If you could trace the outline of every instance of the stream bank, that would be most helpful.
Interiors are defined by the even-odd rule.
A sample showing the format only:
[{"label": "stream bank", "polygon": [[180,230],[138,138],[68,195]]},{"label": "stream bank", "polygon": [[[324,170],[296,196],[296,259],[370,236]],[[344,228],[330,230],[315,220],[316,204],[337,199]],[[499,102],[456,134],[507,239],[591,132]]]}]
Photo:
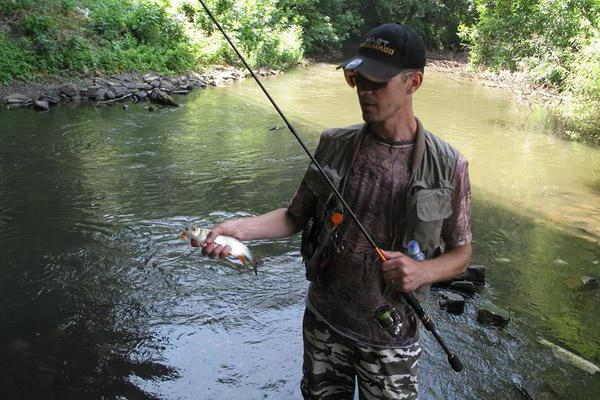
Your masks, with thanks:
[{"label": "stream bank", "polygon": [[[191,90],[225,85],[233,81],[245,78],[249,73],[244,69],[231,66],[214,66],[202,72],[193,71],[171,76],[166,76],[150,72],[144,74],[135,72],[109,75],[101,75],[89,77],[51,78],[45,81],[35,82],[14,81],[12,84],[0,87],[0,104],[3,108],[10,109],[28,107],[41,111],[48,110],[51,106],[61,103],[71,103],[92,104],[98,106],[113,105],[118,102],[129,102],[152,101],[152,92],[159,90],[169,95],[187,95]],[[550,108],[560,104],[566,99],[554,89],[534,84],[525,74],[506,71],[496,73],[481,68],[476,69],[468,64],[468,54],[453,52],[427,52],[427,68],[447,74],[447,78],[461,84],[465,81],[478,81],[482,86],[506,88],[512,91],[518,102],[525,103],[531,109],[536,105]],[[282,71],[269,68],[260,68],[254,72],[260,77],[279,75]],[[302,66],[317,62],[336,62],[330,56],[325,59],[307,60]]]},{"label": "stream bank", "polygon": [[[0,97],[3,108],[10,109],[28,107],[41,111],[47,111],[51,106],[61,103],[69,103],[92,104],[98,106],[112,105],[119,102],[129,102],[152,101],[160,104],[171,103],[168,99],[172,95],[185,95],[194,89],[221,86],[243,78],[249,74],[246,70],[228,66],[217,66],[202,73],[190,72],[174,76],[163,76],[150,72],[145,74],[137,73],[127,73],[103,76],[85,77],[66,80],[49,80],[45,82],[16,82],[0,89]],[[254,72],[259,76],[263,77],[277,75],[280,71],[262,68]],[[176,105],[174,103],[165,105]]]}]

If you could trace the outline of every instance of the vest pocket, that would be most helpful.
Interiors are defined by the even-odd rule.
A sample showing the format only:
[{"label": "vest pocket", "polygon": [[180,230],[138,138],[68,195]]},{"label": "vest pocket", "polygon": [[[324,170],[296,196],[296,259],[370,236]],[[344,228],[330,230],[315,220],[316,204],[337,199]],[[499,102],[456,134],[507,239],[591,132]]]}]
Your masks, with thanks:
[{"label": "vest pocket", "polygon": [[442,220],[448,217],[452,214],[451,201],[451,190],[447,189],[422,189],[415,194],[417,215],[420,220],[425,222],[429,222]]},{"label": "vest pocket", "polygon": [[409,200],[409,212],[407,216],[408,224],[409,228],[405,237],[405,246],[407,246],[409,240],[417,240],[423,250],[434,250],[441,246],[441,232],[444,219],[452,215],[451,198],[452,189],[436,188],[434,189],[422,189],[416,192]]}]

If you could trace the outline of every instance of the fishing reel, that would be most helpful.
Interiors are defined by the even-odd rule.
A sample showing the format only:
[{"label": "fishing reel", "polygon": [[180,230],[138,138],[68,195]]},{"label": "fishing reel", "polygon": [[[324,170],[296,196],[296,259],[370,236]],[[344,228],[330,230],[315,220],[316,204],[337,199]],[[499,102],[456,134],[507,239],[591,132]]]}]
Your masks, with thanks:
[{"label": "fishing reel", "polygon": [[388,304],[382,304],[374,311],[373,315],[378,325],[381,329],[385,330],[394,337],[398,336],[402,327],[403,323],[401,320],[394,307]]}]

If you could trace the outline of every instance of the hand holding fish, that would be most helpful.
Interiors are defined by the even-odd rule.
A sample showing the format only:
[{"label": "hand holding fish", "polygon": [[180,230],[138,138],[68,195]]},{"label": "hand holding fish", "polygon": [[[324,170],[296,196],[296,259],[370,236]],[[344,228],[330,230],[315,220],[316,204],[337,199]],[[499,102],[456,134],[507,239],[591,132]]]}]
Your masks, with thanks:
[{"label": "hand holding fish", "polygon": [[251,265],[256,274],[256,264],[247,246],[232,235],[240,236],[235,220],[229,220],[212,228],[212,230],[204,229],[195,226],[191,227],[186,226],[179,237],[182,239],[190,239],[190,244],[194,247],[203,247],[203,253],[211,257],[218,257],[225,258],[231,256],[238,258],[245,266]]},{"label": "hand holding fish", "polygon": [[218,257],[224,258],[230,256],[232,251],[231,246],[220,244],[215,240],[218,236],[228,236],[232,238],[240,240],[241,238],[241,233],[237,223],[238,220],[228,220],[212,227],[205,240],[203,246],[203,253],[211,257]]}]

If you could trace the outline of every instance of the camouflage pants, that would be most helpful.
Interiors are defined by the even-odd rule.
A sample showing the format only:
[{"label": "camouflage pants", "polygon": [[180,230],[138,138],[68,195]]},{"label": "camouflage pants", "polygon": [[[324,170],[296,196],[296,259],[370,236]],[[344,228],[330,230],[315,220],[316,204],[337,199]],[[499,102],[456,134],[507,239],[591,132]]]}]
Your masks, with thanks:
[{"label": "camouflage pants", "polygon": [[405,399],[416,400],[418,395],[417,365],[421,350],[420,344],[416,343],[405,348],[395,348],[385,349],[359,344],[335,332],[325,323],[308,310],[305,310],[303,327],[304,351],[303,378],[300,386],[304,399],[334,400],[353,400],[356,376],[360,399]]}]

